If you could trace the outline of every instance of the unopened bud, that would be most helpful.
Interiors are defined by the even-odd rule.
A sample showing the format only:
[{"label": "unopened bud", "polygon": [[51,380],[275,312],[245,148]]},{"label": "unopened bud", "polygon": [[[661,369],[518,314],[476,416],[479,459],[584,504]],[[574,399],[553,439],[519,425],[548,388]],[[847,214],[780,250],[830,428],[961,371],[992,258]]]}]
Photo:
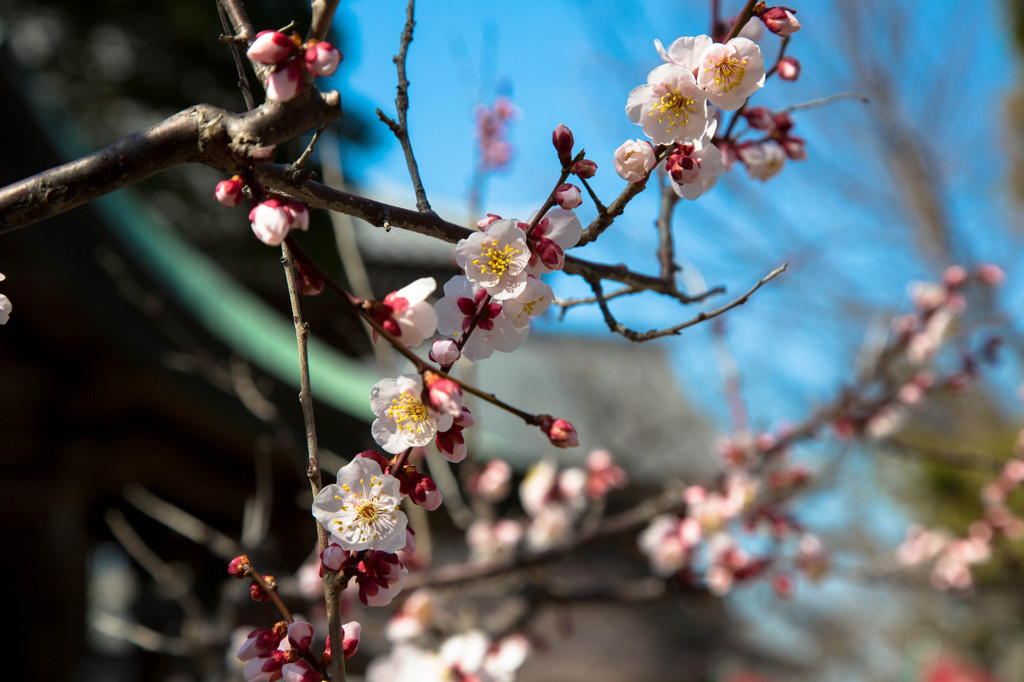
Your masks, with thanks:
[{"label": "unopened bud", "polygon": [[780,140],[788,158],[795,161],[798,161],[807,159],[806,143],[803,138],[795,136],[788,136]]},{"label": "unopened bud", "polygon": [[357,651],[361,634],[361,624],[357,621],[352,621],[342,626],[343,632],[343,652],[344,658],[351,658]]},{"label": "unopened bud", "polygon": [[597,170],[597,164],[589,159],[581,159],[574,164],[572,168],[572,173],[583,179],[588,179],[594,176]]},{"label": "unopened bud", "polygon": [[559,160],[565,165],[571,160],[573,145],[574,147],[574,138],[571,130],[563,124],[559,124],[554,130],[552,136],[552,142],[558,155]]},{"label": "unopened bud", "polygon": [[540,427],[553,446],[561,448],[575,447],[579,445],[578,435],[572,424],[565,420],[560,418],[555,419],[545,415],[541,420]]},{"label": "unopened bud", "polygon": [[235,176],[228,180],[224,180],[218,183],[215,189],[215,196],[219,203],[226,207],[233,207],[239,204],[243,200],[242,188],[243,184],[239,176]]},{"label": "unopened bud", "polygon": [[786,7],[781,6],[777,6],[763,10],[759,15],[768,30],[782,37],[788,36],[801,29],[801,25],[794,15],[796,11]]},{"label": "unopened bud", "polygon": [[976,268],[974,274],[977,279],[988,286],[997,287],[1001,285],[1005,279],[1005,274],[1001,267],[994,264],[982,264]]},{"label": "unopened bud", "polygon": [[500,216],[493,214],[489,214],[484,218],[477,222],[477,227],[482,230],[483,230],[491,224],[496,221],[501,220]]},{"label": "unopened bud", "polygon": [[251,570],[251,563],[247,555],[239,555],[230,561],[228,568],[229,575],[239,579],[244,578],[248,570]]},{"label": "unopened bud", "polygon": [[315,76],[328,76],[333,75],[342,59],[342,55],[336,48],[326,41],[319,41],[308,45],[304,56],[306,69]]},{"label": "unopened bud", "polygon": [[296,52],[296,44],[288,35],[275,31],[261,31],[256,37],[246,53],[249,59],[265,65],[275,65],[280,63]]},{"label": "unopened bud", "polygon": [[754,106],[746,109],[743,114],[750,126],[758,130],[768,131],[774,129],[774,120],[771,111],[763,106]]},{"label": "unopened bud", "polygon": [[793,57],[787,56],[778,61],[777,72],[780,78],[787,81],[794,81],[798,79],[801,72],[801,66],[799,61]]},{"label": "unopened bud", "polygon": [[448,367],[453,364],[460,358],[461,354],[456,341],[450,338],[434,340],[428,355],[429,358],[443,367]]},{"label": "unopened bud", "polygon": [[268,77],[266,88],[268,101],[286,102],[299,93],[302,88],[302,73],[301,68],[294,60],[280,65],[273,70]]},{"label": "unopened bud", "polygon": [[338,572],[341,570],[348,558],[348,553],[336,543],[331,543],[320,555],[322,568],[330,572]]},{"label": "unopened bud", "polygon": [[582,201],[580,188],[568,183],[559,186],[555,192],[555,198],[559,207],[569,210],[580,206]]}]

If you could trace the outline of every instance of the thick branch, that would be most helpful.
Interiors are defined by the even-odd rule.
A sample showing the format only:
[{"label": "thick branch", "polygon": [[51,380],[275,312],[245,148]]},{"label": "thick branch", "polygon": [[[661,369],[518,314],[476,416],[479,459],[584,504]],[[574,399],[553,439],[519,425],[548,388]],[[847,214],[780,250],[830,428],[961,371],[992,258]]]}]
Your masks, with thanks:
[{"label": "thick branch", "polygon": [[340,98],[337,92],[323,93],[312,91],[285,104],[268,103],[250,112],[237,114],[205,104],[193,106],[146,130],[135,133],[85,157],[51,169],[0,189],[0,234],[61,213],[184,162],[197,161],[231,172],[265,159],[265,148],[288,140],[341,117]]}]

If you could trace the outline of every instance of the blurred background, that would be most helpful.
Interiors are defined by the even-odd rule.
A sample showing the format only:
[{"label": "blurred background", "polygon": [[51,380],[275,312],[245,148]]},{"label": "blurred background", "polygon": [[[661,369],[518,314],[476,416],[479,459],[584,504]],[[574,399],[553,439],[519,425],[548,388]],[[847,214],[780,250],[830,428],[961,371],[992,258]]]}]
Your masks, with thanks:
[{"label": "blurred background", "polygon": [[[911,282],[939,279],[947,266],[996,263],[1008,274],[1004,288],[975,293],[938,368],[957,369],[977,345],[1000,339],[998,362],[983,365],[969,387],[916,408],[895,432],[871,443],[824,437],[793,450],[792,459],[823,475],[791,508],[831,548],[833,572],[819,584],[799,583],[792,598],[783,600],[765,584],[745,585],[722,599],[681,589],[648,601],[614,597],[559,603],[530,591],[533,575],[466,590],[458,607],[501,630],[514,622],[541,644],[518,677],[523,680],[1021,680],[1024,672],[1020,546],[1007,545],[977,573],[971,594],[936,592],[923,574],[879,571],[912,520],[960,534],[983,512],[978,491],[1010,455],[1021,424],[1021,247],[1024,9],[1008,0],[970,3],[871,0],[855,3],[819,1],[795,8],[803,27],[786,50],[804,66],[797,82],[771,81],[751,102],[776,110],[844,93],[859,94],[791,113],[810,155],[764,184],[737,167],[701,199],[675,207],[679,279],[691,294],[722,285],[727,292],[695,307],[643,296],[612,304],[621,321],[639,330],[676,324],[731,300],[783,262],[790,269],[714,325],[699,325],[668,341],[637,345],[609,334],[596,307],[548,313],[519,352],[478,363],[467,375],[514,404],[567,417],[582,434],[579,452],[555,453],[540,435],[481,407],[472,456],[509,459],[520,478],[532,461],[558,455],[564,465],[578,464],[591,448],[608,448],[632,477],[632,487],[611,497],[610,510],[622,509],[656,491],[666,477],[697,481],[717,471],[720,435],[766,432],[803,419],[853,385],[894,315],[907,311]],[[245,550],[300,609],[314,610],[297,576],[314,548],[293,335],[279,254],[252,239],[243,208],[223,209],[211,195],[222,174],[199,165],[178,168],[46,222],[3,236],[0,265],[14,310],[0,337],[0,496],[6,531],[9,613],[18,621],[17,666],[44,678],[83,680],[241,680],[230,638],[273,620],[240,583],[224,582],[226,560]],[[506,4],[453,1],[418,5],[416,36],[409,51],[410,133],[431,204],[447,220],[470,225],[487,212],[525,219],[546,197],[559,170],[549,135],[562,122],[600,168],[591,185],[607,203],[624,185],[612,168],[612,151],[642,132],[624,117],[625,96],[660,62],[652,41],[710,32],[709,2],[546,2]],[[0,84],[5,96],[0,182],[6,184],[82,155],[201,101],[237,111],[244,107],[214,1],[0,2]],[[343,1],[331,36],[346,58],[328,85],[341,91],[345,114],[318,147],[323,175],[330,183],[399,206],[415,205],[400,149],[373,109],[394,115],[394,63],[406,10],[403,2]],[[311,370],[326,471],[372,444],[366,395],[376,379],[403,370],[395,358],[372,347],[359,322],[324,295],[302,302],[315,337]],[[444,281],[455,272],[450,246],[315,212],[302,244],[358,294],[380,298],[421,275]],[[655,274],[658,198],[652,190],[637,198],[608,234],[574,254]],[[574,555],[547,569],[558,580],[643,575],[646,561],[631,542]],[[514,103],[503,156],[483,158],[476,122],[501,97]],[[305,2],[279,0],[245,5],[257,30],[309,21]],[[436,564],[462,559],[460,515],[429,515]],[[378,635],[386,615],[351,607],[368,634],[350,666],[355,679],[386,646]],[[549,282],[564,300],[590,294],[583,281],[557,276]],[[308,139],[278,149],[278,162],[297,159]],[[515,595],[521,603],[504,619],[494,595]],[[767,33],[759,41],[770,64],[780,40]],[[595,214],[587,201],[578,211],[585,225]],[[742,5],[722,2],[723,17]]]}]

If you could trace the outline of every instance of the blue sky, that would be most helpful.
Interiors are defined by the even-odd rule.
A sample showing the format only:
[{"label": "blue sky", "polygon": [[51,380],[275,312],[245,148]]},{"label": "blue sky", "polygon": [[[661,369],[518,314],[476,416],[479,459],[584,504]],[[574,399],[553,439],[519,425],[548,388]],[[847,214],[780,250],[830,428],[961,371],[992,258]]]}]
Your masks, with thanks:
[{"label": "blue sky", "polygon": [[[866,131],[873,107],[850,100],[798,114],[795,133],[807,137],[811,159],[790,166],[768,184],[749,180],[739,168],[697,202],[681,202],[675,215],[684,283],[726,284],[730,293],[710,303],[720,305],[786,260],[791,270],[728,316],[729,344],[739,363],[752,412],[762,428],[779,419],[797,418],[817,401],[827,399],[847,375],[862,334],[874,319],[867,309],[899,309],[910,280],[937,275],[935,267],[922,263],[905,228]],[[606,202],[625,184],[612,169],[611,154],[622,141],[643,135],[624,115],[625,96],[660,62],[651,42],[707,32],[709,2],[504,2],[419,2],[415,39],[408,54],[411,135],[430,200],[443,216],[462,220],[474,161],[473,106],[506,91],[522,111],[510,134],[517,153],[510,170],[490,179],[486,211],[523,218],[544,199],[559,171],[549,135],[557,123],[566,123],[600,169],[593,185]],[[894,60],[891,76],[903,96],[900,103],[912,121],[951,141],[939,172],[948,182],[951,209],[978,260],[994,260],[1016,271],[1007,255],[1019,252],[1005,227],[1011,219],[1005,200],[1001,96],[1015,78],[1015,62],[1006,38],[993,28],[1005,25],[998,2],[975,2],[965,15],[952,2],[901,2],[908,20],[898,37],[908,42],[910,59]],[[345,60],[337,78],[354,97],[351,106],[394,114],[395,70],[392,62],[405,18],[405,2],[343,2],[337,20],[348,36]],[[804,74],[796,84],[771,80],[754,102],[778,108],[841,92],[853,68],[836,42],[841,25],[826,1],[797,6],[804,29],[794,37],[789,53],[802,61]],[[574,253],[598,261],[631,263],[635,269],[655,273],[655,192],[646,192],[600,241]],[[683,388],[721,417],[723,402],[691,387],[721,385],[705,328],[697,327],[670,341]],[[381,125],[382,144],[363,160],[370,195],[412,207],[414,203],[401,151]],[[623,320],[643,329],[683,322],[698,310],[649,298],[632,300]],[[575,310],[563,324],[543,324],[543,330],[600,333],[604,327],[597,310]],[[583,282],[561,277],[552,282],[558,296],[586,295]],[[760,41],[770,61],[777,50],[778,38],[768,35]],[[884,35],[865,49],[892,50]],[[585,205],[579,212],[585,223],[594,213]],[[724,3],[724,11],[736,11],[742,3]],[[950,108],[933,108],[936,101],[950,102]]]}]

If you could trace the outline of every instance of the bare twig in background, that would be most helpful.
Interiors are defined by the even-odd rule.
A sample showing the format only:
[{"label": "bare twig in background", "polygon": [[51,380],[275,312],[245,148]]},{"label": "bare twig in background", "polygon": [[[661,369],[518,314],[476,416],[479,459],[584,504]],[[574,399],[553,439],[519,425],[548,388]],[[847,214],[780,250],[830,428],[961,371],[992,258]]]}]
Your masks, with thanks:
[{"label": "bare twig in background", "polygon": [[415,0],[409,0],[407,7],[407,18],[401,38],[399,54],[393,58],[397,68],[398,80],[396,100],[397,122],[386,115],[378,108],[375,113],[394,133],[403,150],[416,197],[417,210],[421,212],[432,211],[419,174],[418,167],[409,138],[407,122],[407,113],[409,106],[408,92],[409,84],[406,73],[406,54],[413,37]]},{"label": "bare twig in background", "polygon": [[123,491],[124,498],[143,513],[196,543],[207,548],[213,554],[226,562],[242,553],[242,547],[230,538],[194,516],[156,496],[138,484],[129,484]]}]

